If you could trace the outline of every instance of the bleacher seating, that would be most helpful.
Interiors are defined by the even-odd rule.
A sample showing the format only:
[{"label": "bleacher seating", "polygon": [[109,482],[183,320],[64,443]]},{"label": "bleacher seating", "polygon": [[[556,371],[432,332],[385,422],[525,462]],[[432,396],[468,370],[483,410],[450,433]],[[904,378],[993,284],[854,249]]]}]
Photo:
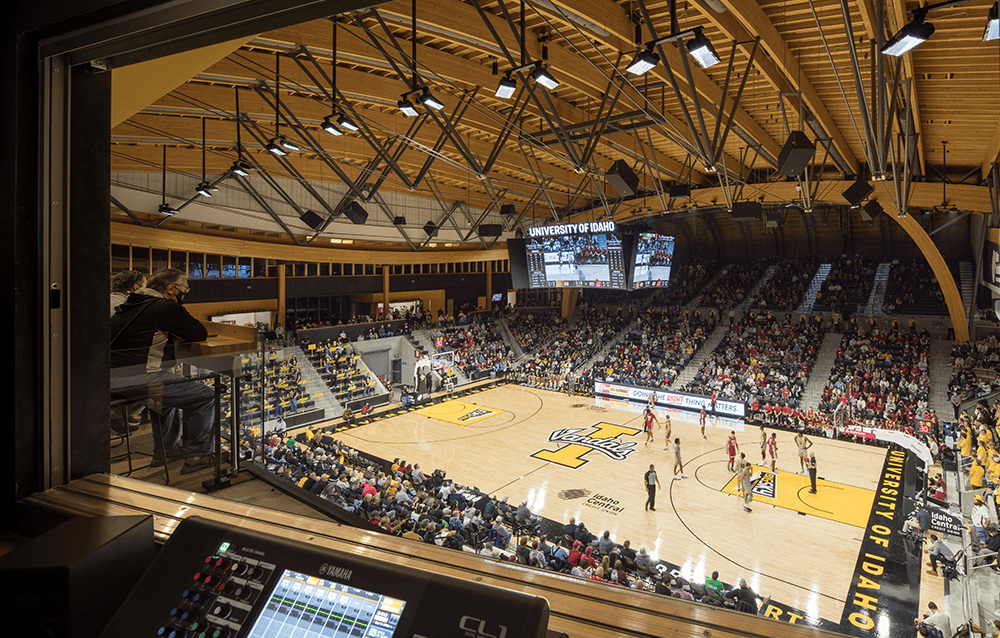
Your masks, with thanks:
[{"label": "bleacher seating", "polygon": [[932,315],[947,315],[947,310],[941,289],[928,263],[923,259],[914,259],[896,260],[892,262],[882,310],[887,314]]},{"label": "bleacher seating", "polygon": [[[823,329],[816,322],[783,323],[749,312],[730,329],[690,382],[683,387],[682,391],[708,395],[717,394],[719,398],[746,401],[760,418],[786,423],[790,412],[798,408],[799,400],[807,382],[823,338]],[[788,410],[770,412],[774,408],[787,408]]]},{"label": "bleacher seating", "polygon": [[856,422],[894,429],[903,429],[912,434],[918,414],[926,410],[930,390],[929,367],[930,339],[926,332],[916,335],[905,333],[880,331],[858,332],[853,330],[844,335],[829,380],[825,386],[819,408],[821,412],[831,412],[839,402],[848,401]]},{"label": "bleacher seating", "polygon": [[668,388],[703,344],[707,336],[715,327],[714,322],[696,312],[692,315],[687,311],[681,312],[680,308],[664,307],[652,307],[638,314],[636,326],[628,332],[594,363],[593,370],[595,376],[605,380],[647,387]]}]

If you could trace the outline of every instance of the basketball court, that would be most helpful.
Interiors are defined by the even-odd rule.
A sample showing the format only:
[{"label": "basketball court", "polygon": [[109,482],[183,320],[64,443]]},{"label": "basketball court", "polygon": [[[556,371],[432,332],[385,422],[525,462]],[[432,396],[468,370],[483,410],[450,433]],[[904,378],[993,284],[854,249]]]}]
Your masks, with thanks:
[{"label": "basketball court", "polygon": [[[509,384],[494,386],[417,410],[403,412],[334,434],[348,445],[381,457],[419,463],[425,472],[439,468],[458,483],[473,486],[516,504],[526,498],[533,513],[563,523],[574,517],[598,537],[607,529],[618,544],[628,539],[635,550],[644,545],[654,557],[671,564],[686,578],[700,582],[715,569],[728,584],[743,576],[755,591],[774,600],[766,612],[774,617],[832,628],[841,623],[859,561],[859,554],[888,450],[812,437],[820,476],[817,495],[809,494],[809,477],[796,473],[800,470],[792,433],[778,431],[777,474],[760,465],[759,429],[737,422],[708,420],[707,440],[702,440],[694,413],[673,413],[671,438],[680,438],[686,479],[672,480],[673,450],[665,451],[662,415],[652,443],[647,444],[639,413],[596,405],[594,400]],[[732,473],[727,470],[726,439],[734,428],[741,450],[755,466],[753,513],[744,513]],[[660,479],[655,512],[643,509],[647,497],[642,476],[652,463]]]}]

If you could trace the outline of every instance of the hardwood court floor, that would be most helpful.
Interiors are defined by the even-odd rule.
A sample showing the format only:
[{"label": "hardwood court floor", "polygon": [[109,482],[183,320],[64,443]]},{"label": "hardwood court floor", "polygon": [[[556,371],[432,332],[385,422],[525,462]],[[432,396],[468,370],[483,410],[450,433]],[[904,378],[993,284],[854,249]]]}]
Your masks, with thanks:
[{"label": "hardwood court floor", "polygon": [[[776,503],[799,499],[803,484],[792,433],[778,432],[777,499],[759,498],[750,514],[743,511],[741,499],[722,491],[733,476],[726,468],[725,443],[730,425],[705,428],[709,440],[702,440],[693,414],[689,423],[674,415],[672,436],[680,438],[687,480],[671,480],[673,453],[664,451],[663,428],[657,429],[655,442],[645,446],[640,415],[614,408],[599,410],[591,400],[511,384],[496,387],[460,398],[470,411],[479,407],[503,411],[459,426],[463,415],[444,402],[439,409],[446,420],[433,417],[434,410],[412,411],[334,435],[352,447],[389,459],[397,457],[420,464],[425,473],[441,467],[458,483],[476,486],[516,504],[525,498],[533,512],[563,523],[574,517],[598,536],[608,529],[617,543],[629,539],[634,549],[644,545],[655,557],[680,565],[683,574],[699,581],[716,569],[727,583],[743,576],[756,591],[813,616],[839,623],[858,554],[862,529],[853,524],[809,514],[809,504]],[[884,449],[813,438],[820,477],[862,501],[855,506],[869,510],[872,498],[863,496],[875,488],[885,455]],[[656,512],[644,511],[643,473],[654,463],[661,481]],[[617,437],[624,445],[612,444],[606,452],[565,443],[576,435],[586,445],[586,435],[599,423],[606,423],[596,438]],[[760,463],[759,429],[736,432],[741,448],[751,461]],[[839,508],[851,508],[853,503],[839,503]]]}]

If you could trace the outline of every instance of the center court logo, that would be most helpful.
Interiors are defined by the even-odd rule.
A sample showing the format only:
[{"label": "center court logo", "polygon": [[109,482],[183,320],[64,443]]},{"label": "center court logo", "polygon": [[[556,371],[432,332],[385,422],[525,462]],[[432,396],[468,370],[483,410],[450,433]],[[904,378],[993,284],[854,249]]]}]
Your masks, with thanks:
[{"label": "center court logo", "polygon": [[560,444],[555,450],[544,448],[529,456],[545,461],[573,469],[579,468],[589,462],[588,455],[597,452],[617,461],[625,460],[634,450],[636,445],[635,441],[622,441],[618,437],[627,436],[634,436],[640,433],[641,429],[604,422],[600,422],[588,428],[565,428],[554,430],[549,434],[548,442]]}]

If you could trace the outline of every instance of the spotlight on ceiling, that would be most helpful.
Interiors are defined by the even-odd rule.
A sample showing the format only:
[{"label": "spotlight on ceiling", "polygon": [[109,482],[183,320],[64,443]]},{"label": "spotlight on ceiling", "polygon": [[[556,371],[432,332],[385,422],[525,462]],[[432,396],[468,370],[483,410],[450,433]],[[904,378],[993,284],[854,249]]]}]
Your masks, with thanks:
[{"label": "spotlight on ceiling", "polygon": [[436,110],[440,110],[444,109],[444,104],[438,100],[430,93],[429,89],[425,88],[423,90],[417,98],[417,101],[426,107],[435,109]]},{"label": "spotlight on ceiling", "polygon": [[509,72],[500,80],[496,91],[495,96],[502,99],[509,99],[515,92],[517,85],[515,80],[511,78]]},{"label": "spotlight on ceiling", "polygon": [[169,204],[163,203],[158,207],[158,212],[166,216],[172,216],[178,213],[177,209],[173,209]]},{"label": "spotlight on ceiling", "polygon": [[634,75],[642,75],[648,72],[658,64],[660,59],[658,55],[653,50],[652,45],[648,45],[646,49],[639,51],[626,69],[627,72]]},{"label": "spotlight on ceiling", "polygon": [[294,143],[290,141],[283,135],[279,135],[277,138],[278,143],[283,147],[288,150],[295,151],[299,151],[300,147]]},{"label": "spotlight on ceiling", "polygon": [[720,59],[708,38],[706,37],[701,29],[697,29],[696,36],[686,43],[686,47],[688,52],[702,68],[708,68],[719,63]]},{"label": "spotlight on ceiling", "polygon": [[542,67],[542,63],[538,62],[534,71],[530,74],[533,79],[547,89],[552,90],[559,86],[559,82]]},{"label": "spotlight on ceiling", "polygon": [[997,9],[1000,2],[994,2],[989,12],[987,21],[983,37],[983,41],[990,41],[1000,39],[1000,10]]},{"label": "spotlight on ceiling", "polygon": [[931,37],[935,30],[933,24],[925,21],[925,12],[914,13],[913,19],[901,29],[882,47],[881,52],[884,54],[898,57],[918,46]]},{"label": "spotlight on ceiling", "polygon": [[336,122],[337,125],[342,128],[353,132],[359,130],[359,127],[348,117],[344,113],[339,113]]},{"label": "spotlight on ceiling", "polygon": [[252,165],[245,161],[236,159],[230,169],[232,173],[243,177],[248,176],[250,172],[256,170]]},{"label": "spotlight on ceiling", "polygon": [[196,187],[196,191],[198,195],[209,198],[212,197],[212,193],[210,189],[210,185],[206,182],[200,182]]},{"label": "spotlight on ceiling", "polygon": [[265,145],[266,150],[270,152],[275,155],[284,156],[288,154],[276,141],[277,138],[273,138],[275,139],[270,140],[266,146]]},{"label": "spotlight on ceiling", "polygon": [[330,121],[332,116],[333,115],[324,117],[323,123],[321,124],[321,128],[328,133],[332,135],[339,136],[343,133]]},{"label": "spotlight on ceiling", "polygon": [[397,103],[398,107],[405,116],[410,117],[414,117],[418,115],[418,113],[415,108],[412,102],[407,98],[405,97]]}]

